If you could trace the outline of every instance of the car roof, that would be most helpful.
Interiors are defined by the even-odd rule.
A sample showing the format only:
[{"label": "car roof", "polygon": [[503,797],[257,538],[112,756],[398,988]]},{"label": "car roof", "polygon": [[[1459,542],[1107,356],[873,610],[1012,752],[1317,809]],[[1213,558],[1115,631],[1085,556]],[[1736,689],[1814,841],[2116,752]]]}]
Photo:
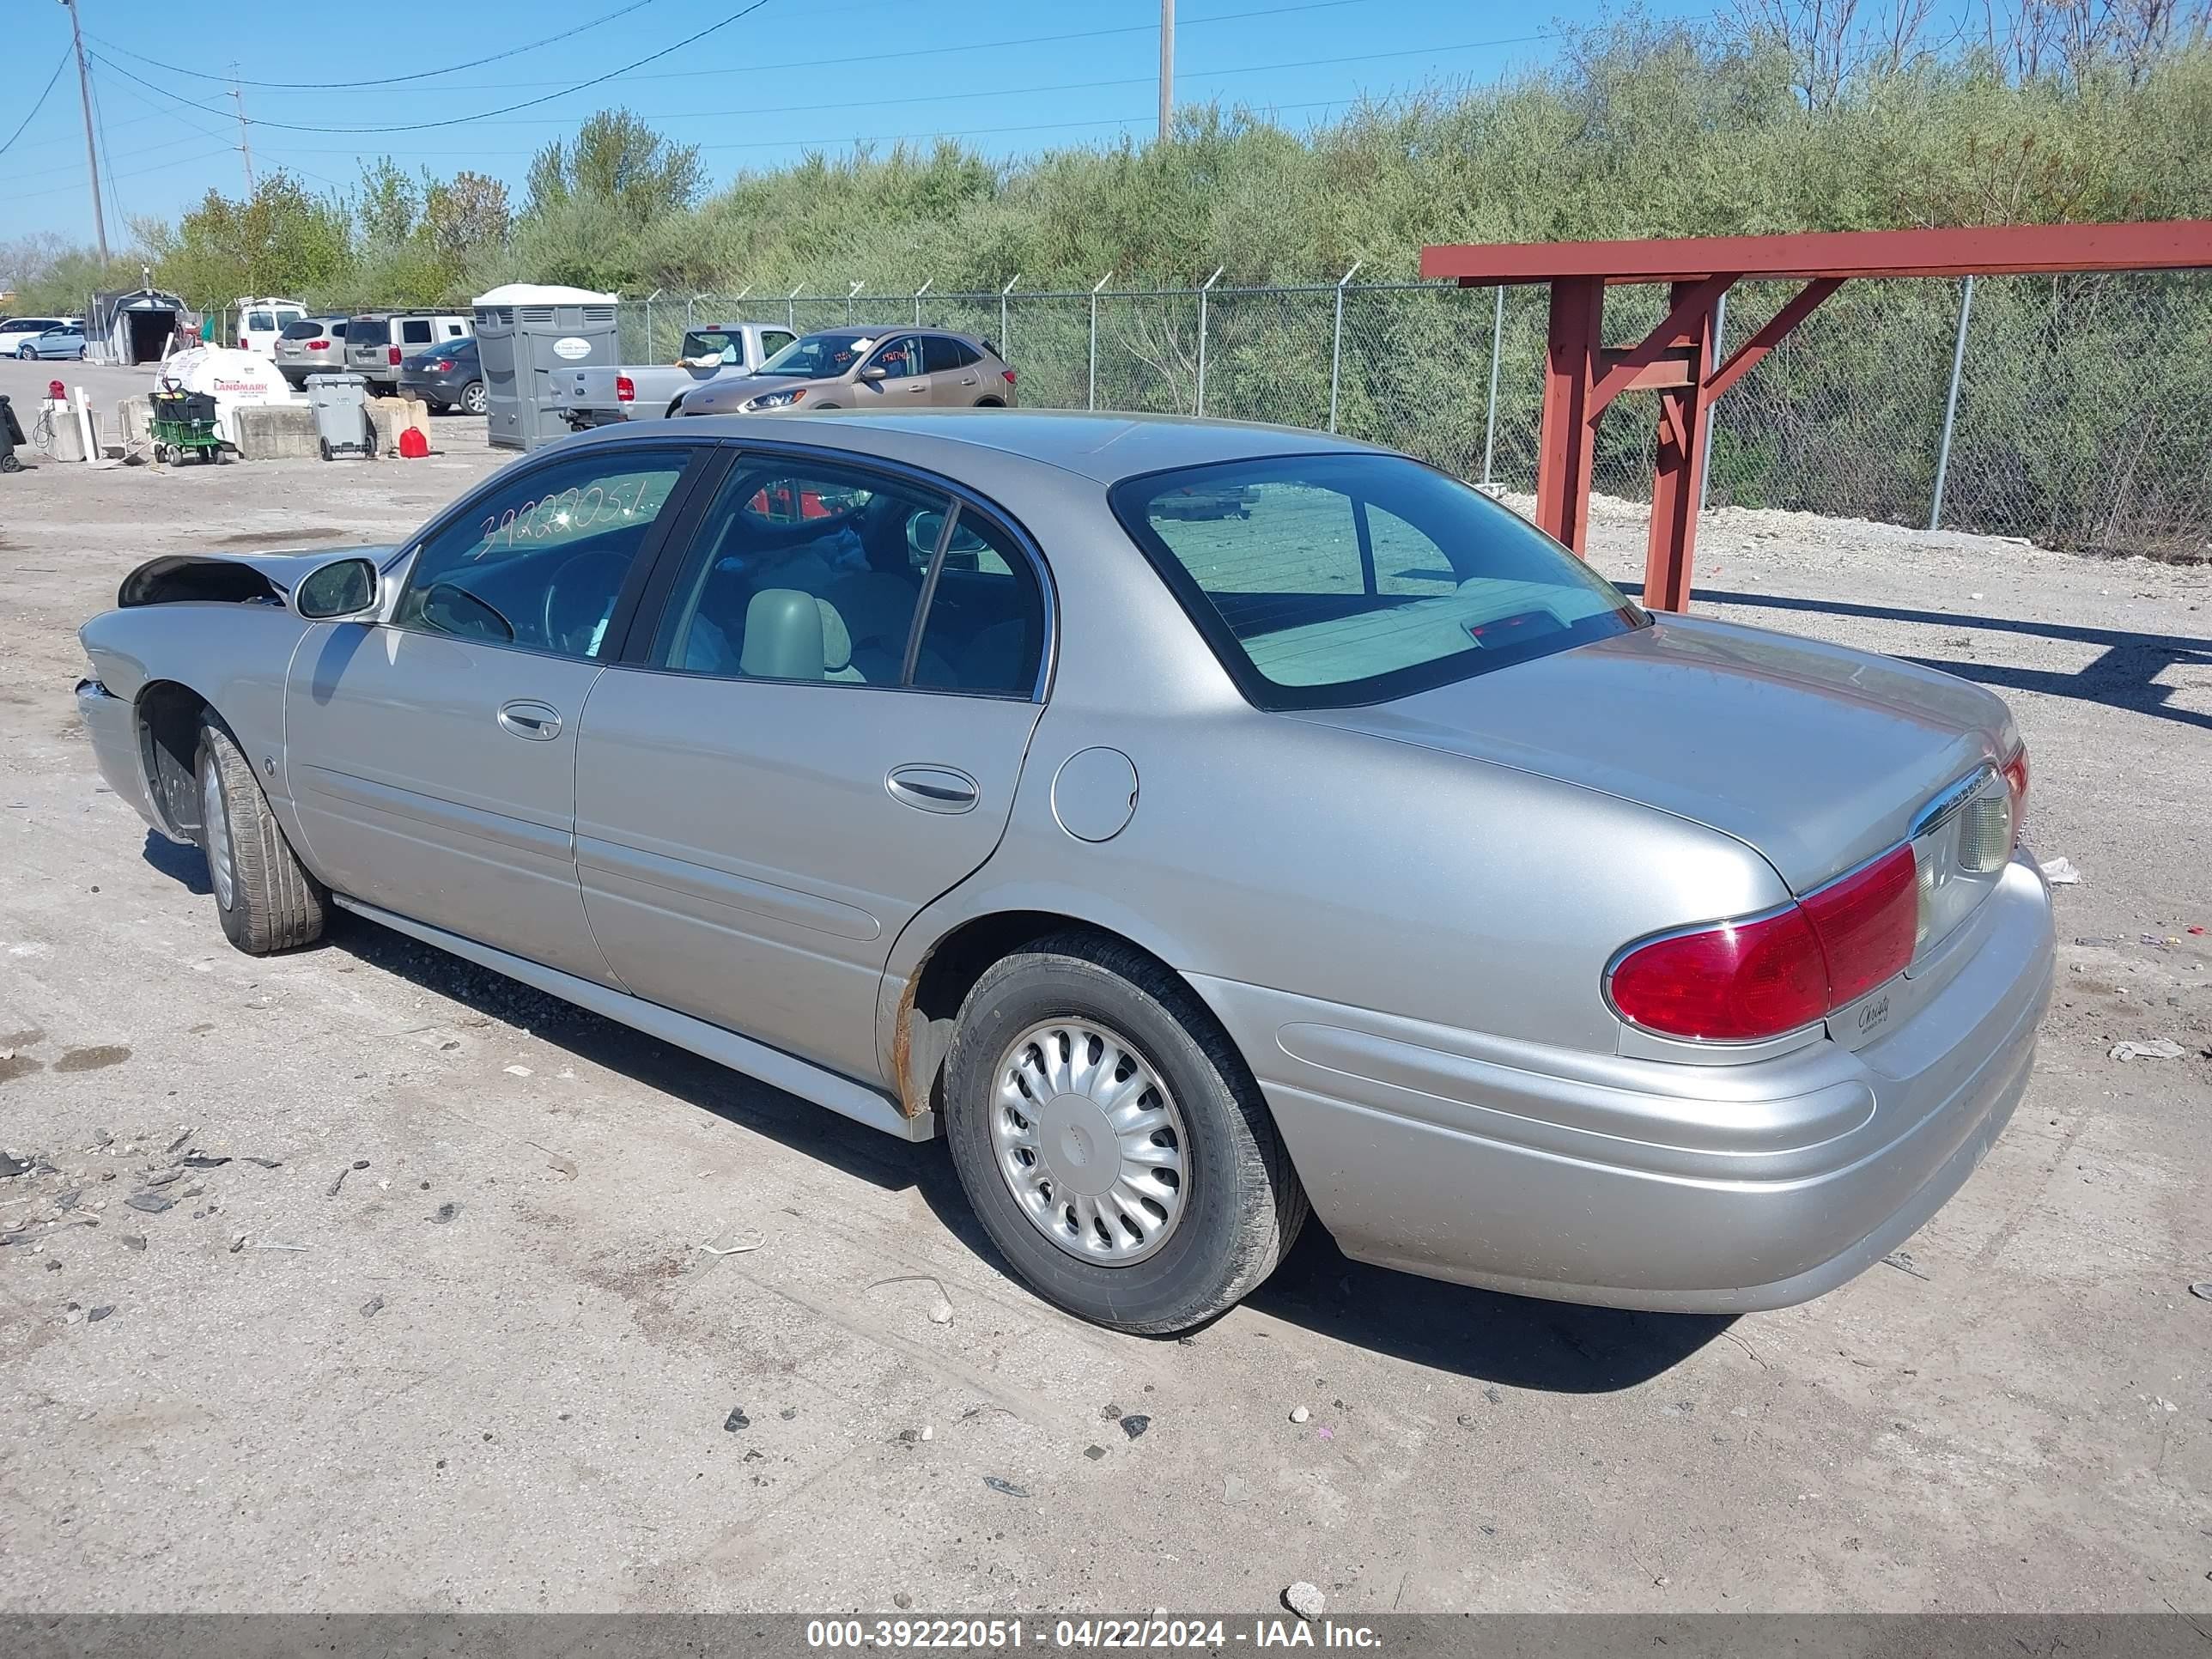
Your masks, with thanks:
[{"label": "car roof", "polygon": [[[1158,415],[975,409],[897,412],[827,411],[799,416],[694,416],[707,434],[810,444],[902,462],[959,477],[961,449],[975,453],[975,459],[1005,458],[1052,468],[1104,483],[1170,468],[1298,453],[1387,453],[1376,447],[1305,428]],[[599,429],[612,435],[623,430],[617,426]]]}]

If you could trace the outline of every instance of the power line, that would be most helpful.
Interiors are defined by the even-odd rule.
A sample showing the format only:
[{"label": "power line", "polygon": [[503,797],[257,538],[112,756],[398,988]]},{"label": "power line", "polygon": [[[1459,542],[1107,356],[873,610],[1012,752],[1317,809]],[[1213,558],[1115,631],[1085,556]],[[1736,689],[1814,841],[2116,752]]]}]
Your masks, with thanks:
[{"label": "power line", "polygon": [[65,48],[45,88],[21,123],[5,143],[0,143],[0,155],[5,155],[40,112],[70,60],[71,54],[70,49]]},{"label": "power line", "polygon": [[[1315,67],[1330,66],[1534,43],[1556,38],[1556,32],[1547,30],[1528,34],[1360,54],[1332,54],[1326,57],[1260,64],[1179,70],[1179,78],[1190,81]],[[890,99],[870,98],[871,108],[981,99],[1004,99],[1013,95],[1154,84],[1156,76],[1148,75],[1086,82],[1054,83],[1015,88],[994,87],[980,91],[924,94]],[[852,99],[776,106],[750,106],[740,109],[708,109],[639,112],[639,119],[655,122],[691,118],[713,118],[848,108]]]},{"label": "power line", "polygon": [[[1052,131],[1097,126],[1127,127],[1152,118],[1152,111],[1140,115],[1095,118],[1078,120],[997,126],[975,129],[886,134],[728,142],[698,145],[702,151],[779,149],[790,146],[824,147]],[[1269,110],[1279,112],[1327,108],[1357,102],[1356,95],[1343,98],[1267,106]],[[476,151],[479,156],[520,157],[535,154],[531,150]],[[342,149],[307,149],[294,153],[343,155],[355,153]],[[422,151],[399,153],[416,155],[439,155],[445,152]]]},{"label": "power line", "polygon": [[109,143],[96,83],[88,82],[100,157],[106,173],[109,199],[113,203],[118,217],[127,223],[127,214],[116,183],[112,149]]},{"label": "power line", "polygon": [[[1298,60],[1183,70],[1181,76],[1188,82],[1309,68],[1366,63],[1536,43],[1557,38],[1556,31],[1542,30],[1533,33],[1358,54],[1337,54]],[[869,100],[872,108],[1002,98],[1018,94],[1042,94],[1153,84],[1154,76],[1146,75],[1008,88],[994,87],[972,92],[951,92]],[[638,112],[641,119],[653,122],[815,112],[850,107],[851,99],[787,106],[750,106],[742,109],[706,109]],[[141,93],[125,88],[152,112],[118,121],[117,131],[155,119],[177,119],[167,105],[155,106]],[[51,147],[75,142],[66,137],[37,141],[27,148]],[[485,152],[506,156],[535,154],[532,151]],[[404,152],[418,156],[446,155],[447,151]],[[211,129],[193,125],[193,130],[220,138]],[[538,125],[537,121],[515,121],[499,125]],[[354,154],[350,149],[301,153]],[[27,176],[38,176],[62,170],[48,168]],[[125,151],[125,159],[151,150]]]},{"label": "power line", "polygon": [[190,77],[217,82],[228,81],[233,86],[277,90],[334,90],[376,88],[434,78],[513,58],[599,27],[654,3],[657,0],[634,0],[632,3],[557,33],[474,60],[427,71],[379,79],[324,83],[268,82],[222,76],[161,62],[94,37],[95,43],[105,50],[118,52],[153,67]]},{"label": "power line", "polygon": [[[212,151],[175,157],[151,167],[124,173],[116,176],[122,179],[131,179],[164,170],[173,166],[188,165],[229,153],[230,147],[226,145]],[[78,188],[76,185],[72,184],[36,191],[19,192],[10,191],[9,198],[11,202],[65,193]]]},{"label": "power line", "polygon": [[[643,65],[669,56],[763,9],[769,0],[757,0],[695,33],[621,68],[533,99],[461,117],[422,122],[346,127],[264,121],[256,124],[273,130],[331,134],[374,134],[427,131],[468,125],[493,117],[539,106],[620,77]],[[164,89],[104,58],[98,60],[131,79],[185,106],[214,115],[223,113]]]},{"label": "power line", "polygon": [[[1155,32],[1158,24],[1149,23],[939,46],[896,48],[895,55],[901,61],[927,56],[974,52],[1026,45],[1053,44]],[[1214,23],[1285,16],[1319,10],[1376,3],[1378,0],[1303,0],[1302,3],[1178,18],[1179,30]],[[659,72],[629,77],[642,81],[694,78],[730,79],[732,72],[726,65],[710,69]],[[748,64],[749,75],[781,70],[820,70],[820,58]],[[521,81],[443,88],[441,91],[514,89],[558,84],[543,81]],[[602,79],[630,75],[629,67]]]}]

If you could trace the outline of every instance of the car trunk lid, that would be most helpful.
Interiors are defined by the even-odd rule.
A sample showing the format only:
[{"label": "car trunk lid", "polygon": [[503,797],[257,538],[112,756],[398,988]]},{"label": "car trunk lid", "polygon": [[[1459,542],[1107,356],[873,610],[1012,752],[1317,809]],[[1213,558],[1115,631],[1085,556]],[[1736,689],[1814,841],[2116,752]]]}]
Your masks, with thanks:
[{"label": "car trunk lid", "polygon": [[2012,741],[2011,720],[2001,699],[1962,680],[1898,660],[1735,624],[1667,616],[1644,628],[1381,705],[1304,712],[1295,716],[1502,764],[1650,805],[1735,836],[1761,853],[1800,894],[1905,838],[1926,803],[1984,762],[2001,760]]}]

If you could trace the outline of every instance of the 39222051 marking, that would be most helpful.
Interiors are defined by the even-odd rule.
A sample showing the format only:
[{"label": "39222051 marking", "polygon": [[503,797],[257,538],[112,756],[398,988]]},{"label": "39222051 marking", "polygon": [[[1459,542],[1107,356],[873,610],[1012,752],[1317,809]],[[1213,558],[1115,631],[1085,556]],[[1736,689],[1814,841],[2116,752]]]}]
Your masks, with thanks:
[{"label": "39222051 marking", "polygon": [[805,1636],[809,1649],[824,1651],[878,1650],[1000,1650],[1024,1646],[1024,1632],[1020,1620],[942,1618],[915,1619],[836,1619],[808,1620]]}]

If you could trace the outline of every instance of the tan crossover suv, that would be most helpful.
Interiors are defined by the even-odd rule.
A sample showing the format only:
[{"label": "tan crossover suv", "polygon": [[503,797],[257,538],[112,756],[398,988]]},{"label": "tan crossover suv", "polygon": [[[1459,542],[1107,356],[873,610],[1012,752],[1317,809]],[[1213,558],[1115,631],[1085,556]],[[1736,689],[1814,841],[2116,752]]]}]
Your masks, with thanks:
[{"label": "tan crossover suv", "polygon": [[988,342],[939,329],[854,326],[805,334],[778,352],[750,375],[721,377],[684,395],[681,413],[686,416],[843,408],[880,411],[904,408],[1013,407],[1017,376]]}]

